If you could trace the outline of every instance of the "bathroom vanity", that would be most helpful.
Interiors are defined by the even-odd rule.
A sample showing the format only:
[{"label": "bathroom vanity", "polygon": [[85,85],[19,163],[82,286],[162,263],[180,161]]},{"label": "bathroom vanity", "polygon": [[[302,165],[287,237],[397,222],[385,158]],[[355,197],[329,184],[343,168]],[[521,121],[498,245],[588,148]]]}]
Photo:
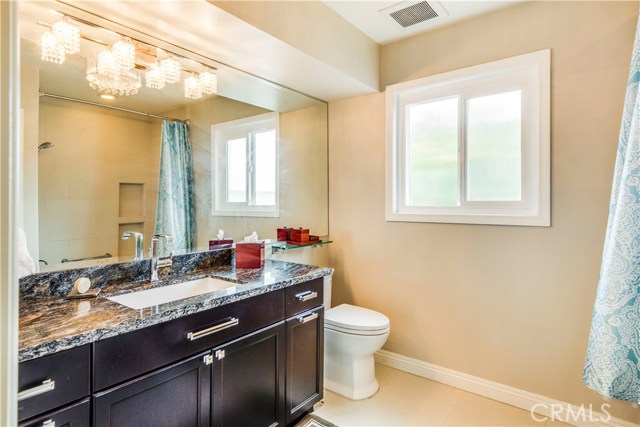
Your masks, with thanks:
[{"label": "bathroom vanity", "polygon": [[[181,281],[209,276],[235,281],[240,284],[220,291],[139,310],[131,309],[100,296],[92,301],[72,300],[59,296],[23,299],[21,303],[21,344],[19,420],[22,426],[261,426],[292,425],[311,409],[322,398],[323,364],[323,276],[332,274],[330,269],[268,260],[263,269],[237,270],[230,266],[220,266],[180,277]],[[102,292],[108,296],[115,292],[129,292],[175,282],[176,276],[163,283],[140,282],[136,284],[105,285]]]}]

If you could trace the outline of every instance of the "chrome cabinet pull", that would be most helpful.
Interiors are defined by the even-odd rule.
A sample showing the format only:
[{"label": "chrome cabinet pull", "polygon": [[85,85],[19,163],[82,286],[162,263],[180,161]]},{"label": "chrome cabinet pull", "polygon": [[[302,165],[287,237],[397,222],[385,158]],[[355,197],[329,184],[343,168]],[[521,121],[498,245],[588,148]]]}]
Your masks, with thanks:
[{"label": "chrome cabinet pull", "polygon": [[55,421],[54,421],[50,419],[46,421],[42,424],[42,427],[55,427],[56,425]]},{"label": "chrome cabinet pull", "polygon": [[231,318],[230,320],[196,332],[189,332],[186,337],[191,341],[219,332],[226,329],[230,328],[239,324],[239,318]]},{"label": "chrome cabinet pull", "polygon": [[299,322],[303,324],[316,319],[318,318],[318,313],[316,312],[317,313],[313,313],[307,316],[301,316],[297,318]]},{"label": "chrome cabinet pull", "polygon": [[42,384],[32,388],[23,391],[18,393],[18,401],[26,399],[48,392],[55,389],[55,381],[49,379],[42,382]]},{"label": "chrome cabinet pull", "polygon": [[302,302],[304,302],[315,298],[318,296],[317,292],[310,291],[306,291],[295,295],[295,298]]}]

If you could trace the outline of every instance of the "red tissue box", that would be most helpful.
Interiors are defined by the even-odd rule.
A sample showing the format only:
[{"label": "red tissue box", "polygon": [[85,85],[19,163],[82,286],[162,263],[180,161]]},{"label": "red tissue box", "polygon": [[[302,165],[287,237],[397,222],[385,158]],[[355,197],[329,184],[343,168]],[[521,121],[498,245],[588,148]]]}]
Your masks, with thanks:
[{"label": "red tissue box", "polygon": [[291,236],[290,240],[293,242],[298,243],[308,243],[310,239],[309,236],[309,229],[305,229],[300,228],[291,230]]},{"label": "red tissue box", "polygon": [[280,241],[284,241],[291,240],[291,232],[292,228],[284,227],[280,228],[277,228],[277,240]]},{"label": "red tissue box", "polygon": [[236,268],[262,268],[264,264],[264,242],[258,243],[246,243],[238,242],[236,245]]},{"label": "red tissue box", "polygon": [[232,239],[224,239],[220,240],[209,240],[209,250],[217,249],[230,248],[232,247],[233,241]]}]

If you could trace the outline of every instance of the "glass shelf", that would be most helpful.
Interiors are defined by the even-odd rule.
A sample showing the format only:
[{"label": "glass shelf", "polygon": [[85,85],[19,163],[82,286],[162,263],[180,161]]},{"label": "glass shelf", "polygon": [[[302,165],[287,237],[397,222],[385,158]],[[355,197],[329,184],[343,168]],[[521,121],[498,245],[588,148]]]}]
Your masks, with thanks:
[{"label": "glass shelf", "polygon": [[300,244],[294,244],[283,241],[269,240],[265,240],[265,247],[271,247],[272,253],[276,253],[280,251],[285,251],[308,247],[322,246],[327,244],[332,243],[332,240],[321,240]]}]

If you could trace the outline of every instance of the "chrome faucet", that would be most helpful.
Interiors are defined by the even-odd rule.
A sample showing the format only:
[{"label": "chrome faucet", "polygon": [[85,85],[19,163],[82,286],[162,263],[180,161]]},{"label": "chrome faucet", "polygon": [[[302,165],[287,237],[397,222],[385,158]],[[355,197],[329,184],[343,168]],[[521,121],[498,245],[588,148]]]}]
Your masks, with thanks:
[{"label": "chrome faucet", "polygon": [[142,233],[133,231],[127,231],[122,234],[122,240],[127,240],[134,235],[136,248],[135,249],[135,260],[139,260],[143,259],[143,242],[144,238]]},{"label": "chrome faucet", "polygon": [[[167,267],[172,265],[172,256],[171,249],[172,251],[173,238],[169,235],[153,235],[151,242],[151,249],[150,247],[151,255],[151,281],[158,281],[158,269],[162,267]],[[161,238],[165,240],[167,247],[169,250],[169,255],[163,258],[159,258],[157,254],[157,250],[158,242]]]}]

